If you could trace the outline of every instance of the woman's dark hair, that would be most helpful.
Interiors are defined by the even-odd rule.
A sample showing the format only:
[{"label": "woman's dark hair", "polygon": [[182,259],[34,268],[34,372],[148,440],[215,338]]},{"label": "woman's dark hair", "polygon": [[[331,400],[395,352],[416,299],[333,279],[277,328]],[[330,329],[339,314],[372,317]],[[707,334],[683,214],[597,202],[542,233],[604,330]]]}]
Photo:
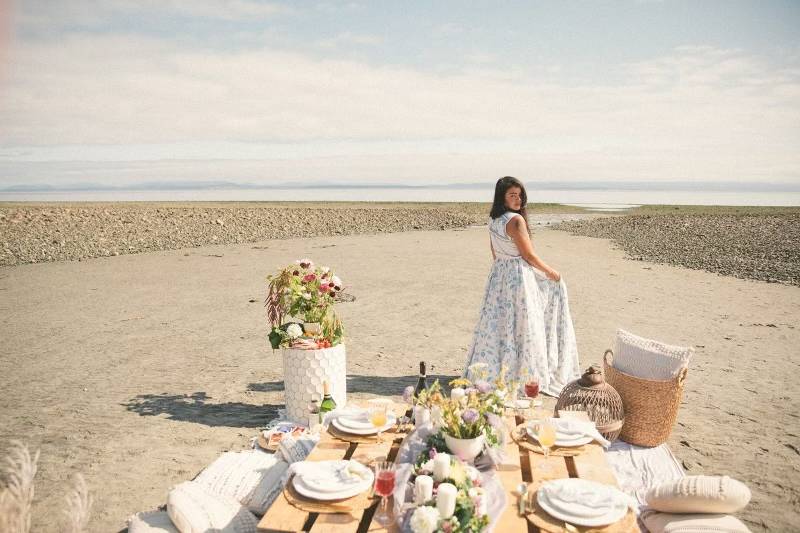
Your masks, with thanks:
[{"label": "woman's dark hair", "polygon": [[528,222],[526,209],[527,199],[527,194],[524,186],[520,180],[510,176],[506,176],[499,179],[496,184],[493,204],[490,213],[491,218],[495,219],[501,216],[506,212],[511,210],[505,204],[505,195],[508,189],[515,187],[520,188],[521,192],[521,208],[517,211],[513,211],[520,214],[523,218],[528,226]]}]

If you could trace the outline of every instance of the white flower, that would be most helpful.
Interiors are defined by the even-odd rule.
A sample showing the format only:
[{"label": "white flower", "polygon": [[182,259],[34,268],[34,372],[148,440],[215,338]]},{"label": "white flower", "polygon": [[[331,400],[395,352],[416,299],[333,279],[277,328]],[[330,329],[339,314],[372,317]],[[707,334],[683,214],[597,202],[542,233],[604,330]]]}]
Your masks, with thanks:
[{"label": "white flower", "polygon": [[420,506],[413,512],[410,522],[410,526],[413,533],[433,533],[438,528],[439,514],[437,508],[430,506]]},{"label": "white flower", "polygon": [[302,294],[302,298],[306,300],[310,300],[311,298],[311,294],[307,292],[306,292]]},{"label": "white flower", "polygon": [[330,270],[330,268],[326,266],[324,266],[320,268],[320,271],[323,273],[328,273]]},{"label": "white flower", "polygon": [[431,458],[429,460],[422,464],[421,467],[424,471],[431,472],[433,472],[434,468],[434,462]]},{"label": "white flower", "polygon": [[331,279],[332,284],[336,287],[340,287],[339,288],[343,287],[342,281],[338,276],[334,275]]},{"label": "white flower", "polygon": [[301,336],[303,332],[299,324],[293,323],[288,326],[286,331],[288,335],[291,339],[295,339]]},{"label": "white flower", "polygon": [[434,426],[438,428],[444,425],[443,413],[441,407],[437,405],[431,406],[431,420]]}]

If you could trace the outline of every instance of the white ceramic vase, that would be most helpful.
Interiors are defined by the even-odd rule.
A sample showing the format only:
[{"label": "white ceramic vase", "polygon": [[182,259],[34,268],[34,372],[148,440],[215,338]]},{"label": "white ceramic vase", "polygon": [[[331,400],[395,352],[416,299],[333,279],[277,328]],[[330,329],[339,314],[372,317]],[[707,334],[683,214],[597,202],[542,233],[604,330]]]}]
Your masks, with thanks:
[{"label": "white ceramic vase", "polygon": [[486,435],[482,434],[477,437],[468,439],[462,439],[453,437],[445,432],[444,435],[445,442],[452,453],[464,461],[471,462],[480,454],[483,449]]},{"label": "white ceramic vase", "polygon": [[308,406],[313,398],[323,399],[323,382],[327,380],[330,385],[330,392],[338,408],[344,407],[346,403],[346,346],[342,343],[330,348],[312,350],[290,349],[281,349],[283,361],[286,413],[287,417],[291,420],[300,423],[308,423]]}]

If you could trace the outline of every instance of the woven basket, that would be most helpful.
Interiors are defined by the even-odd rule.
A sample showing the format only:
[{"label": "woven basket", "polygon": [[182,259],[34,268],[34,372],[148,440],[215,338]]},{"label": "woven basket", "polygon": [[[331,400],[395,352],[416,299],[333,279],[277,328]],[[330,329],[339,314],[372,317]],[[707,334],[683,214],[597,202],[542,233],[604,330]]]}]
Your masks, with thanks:
[{"label": "woven basket", "polygon": [[682,397],[684,384],[688,369],[684,366],[675,378],[668,380],[654,380],[638,378],[613,368],[613,351],[609,349],[604,353],[604,371],[606,380],[621,396],[625,414],[625,421],[619,438],[631,444],[653,447],[664,443],[668,438],[676,420]]}]

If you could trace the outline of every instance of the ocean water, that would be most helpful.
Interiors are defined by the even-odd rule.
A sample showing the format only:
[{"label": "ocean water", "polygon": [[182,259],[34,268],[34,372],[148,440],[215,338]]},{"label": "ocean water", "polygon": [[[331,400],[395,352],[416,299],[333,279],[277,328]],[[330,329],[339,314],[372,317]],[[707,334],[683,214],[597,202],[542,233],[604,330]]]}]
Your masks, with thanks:
[{"label": "ocean water", "polygon": [[[491,202],[494,188],[433,188],[357,188],[311,188],[217,189],[78,191],[12,192],[0,192],[0,201],[71,202],[89,201],[97,202],[132,201],[307,201],[430,202]],[[529,203],[558,203],[582,206],[600,211],[607,210],[612,211],[640,205],[725,205],[748,206],[800,206],[800,192],[743,192],[652,190],[543,190],[528,189]]]}]

